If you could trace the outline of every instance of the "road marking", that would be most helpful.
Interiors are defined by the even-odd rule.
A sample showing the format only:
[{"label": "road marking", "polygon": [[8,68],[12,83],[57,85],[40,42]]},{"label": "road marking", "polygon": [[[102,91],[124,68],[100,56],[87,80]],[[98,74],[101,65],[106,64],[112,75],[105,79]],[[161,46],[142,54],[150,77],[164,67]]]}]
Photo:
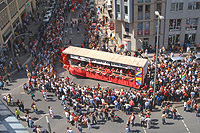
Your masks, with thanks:
[{"label": "road marking", "polygon": [[1,95],[6,96],[4,95],[13,94],[11,93],[2,93]]},{"label": "road marking", "polygon": [[42,114],[40,118],[33,123],[36,123],[44,117],[50,114]]},{"label": "road marking", "polygon": [[[24,83],[15,88],[9,91],[10,92],[11,92],[19,88],[19,87],[23,88],[21,87],[25,84]],[[28,83],[28,80],[27,81]]]},{"label": "road marking", "polygon": [[[189,129],[184,121],[185,120],[181,120],[185,127],[188,132],[189,133],[190,133]],[[179,112],[177,109],[177,114],[182,117]]]},{"label": "road marking", "polygon": [[22,95],[27,93],[24,92],[19,93],[22,94]]},{"label": "road marking", "polygon": [[[147,133],[145,128],[143,126],[144,133]],[[140,114],[138,114],[139,118],[141,117]]]}]

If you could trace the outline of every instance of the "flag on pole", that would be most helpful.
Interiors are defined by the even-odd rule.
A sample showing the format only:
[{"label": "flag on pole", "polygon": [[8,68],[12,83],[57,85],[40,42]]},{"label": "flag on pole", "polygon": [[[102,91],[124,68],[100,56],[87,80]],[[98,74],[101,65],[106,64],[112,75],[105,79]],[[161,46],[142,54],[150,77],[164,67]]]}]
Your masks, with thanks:
[{"label": "flag on pole", "polygon": [[185,72],[182,76],[181,80],[185,80],[186,78],[186,74]]}]

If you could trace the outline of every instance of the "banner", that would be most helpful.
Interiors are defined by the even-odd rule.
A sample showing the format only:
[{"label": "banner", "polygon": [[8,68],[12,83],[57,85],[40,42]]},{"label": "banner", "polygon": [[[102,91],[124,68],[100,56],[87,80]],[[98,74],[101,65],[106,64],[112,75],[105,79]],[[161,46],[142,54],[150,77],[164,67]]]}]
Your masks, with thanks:
[{"label": "banner", "polygon": [[135,75],[136,79],[136,85],[142,85],[142,68],[140,68],[136,67],[136,77]]}]

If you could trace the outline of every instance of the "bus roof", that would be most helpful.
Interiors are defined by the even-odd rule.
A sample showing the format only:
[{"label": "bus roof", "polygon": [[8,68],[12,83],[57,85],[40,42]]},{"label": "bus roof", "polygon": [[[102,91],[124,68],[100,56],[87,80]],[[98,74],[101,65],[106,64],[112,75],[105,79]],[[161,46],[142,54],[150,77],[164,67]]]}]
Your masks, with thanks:
[{"label": "bus roof", "polygon": [[70,46],[64,50],[63,53],[63,54],[67,54],[80,56],[90,58],[92,59],[96,59],[104,61],[108,61],[110,62],[122,64],[132,66],[143,68],[146,64],[147,63],[147,59],[132,57],[134,56],[127,56],[116,54],[111,53],[107,52],[100,51],[94,50],[83,48],[76,47],[72,46]]}]

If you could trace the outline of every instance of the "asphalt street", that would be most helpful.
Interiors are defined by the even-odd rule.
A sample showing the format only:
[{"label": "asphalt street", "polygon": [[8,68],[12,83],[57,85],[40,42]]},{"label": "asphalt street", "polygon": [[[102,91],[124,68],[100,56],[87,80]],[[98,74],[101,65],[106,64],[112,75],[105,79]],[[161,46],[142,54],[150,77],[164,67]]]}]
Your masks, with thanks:
[{"label": "asphalt street", "polygon": [[[39,125],[42,130],[49,128],[46,121],[46,116],[49,119],[51,127],[51,131],[55,131],[57,133],[65,133],[68,126],[72,127],[73,131],[76,133],[78,133],[78,129],[73,126],[69,125],[66,120],[65,116],[63,112],[63,106],[60,105],[61,101],[57,99],[57,97],[52,93],[48,93],[47,101],[44,100],[41,92],[37,91],[35,93],[35,102],[39,111],[39,115],[32,112],[31,105],[32,101],[30,95],[23,92],[22,85],[26,82],[27,84],[28,80],[25,70],[21,70],[23,71],[17,73],[12,77],[13,81],[7,86],[5,90],[0,90],[0,98],[2,99],[5,94],[6,96],[9,92],[15,98],[15,102],[18,98],[19,99],[24,102],[25,108],[30,110],[30,115],[33,119],[35,123],[33,124]],[[199,133],[200,121],[199,123],[200,118],[195,117],[195,113],[183,112],[183,103],[174,103],[178,110],[177,119],[174,120],[170,118],[166,118],[166,125],[162,125],[161,117],[162,113],[160,107],[156,107],[151,114],[151,118],[153,123],[151,128],[149,130],[145,127],[140,127],[140,118],[138,113],[137,115],[137,108],[133,109],[136,114],[135,126],[130,128],[130,132],[145,133],[178,133],[176,132],[185,133]],[[113,132],[118,133],[123,133],[126,125],[126,122],[130,116],[125,114],[125,112],[115,112],[121,118],[120,122],[115,122],[98,120],[98,122],[96,125],[92,125],[92,128],[90,129],[84,127],[82,132],[89,133],[109,133]],[[96,86],[99,82],[102,87],[109,87],[115,89],[119,89],[123,88],[126,89],[130,89],[127,87],[107,82],[84,78],[71,75],[66,70],[62,68],[62,66],[58,61],[56,67],[59,77],[64,77],[69,76],[71,81],[72,79],[76,84],[80,84],[82,86]],[[84,28],[82,24],[78,35],[75,27],[73,30],[73,34],[66,37],[66,41],[70,38],[72,40],[72,44],[76,45],[80,45],[83,40],[84,36]],[[52,107],[55,115],[55,119],[50,119],[48,112],[48,106]],[[23,120],[19,121],[27,128],[29,132],[32,132],[32,129],[27,127],[27,123]],[[16,107],[8,107],[13,113]],[[78,14],[72,14],[72,18],[77,18]],[[21,117],[23,118],[25,114],[21,112]],[[30,62],[28,65],[30,66]]]},{"label": "asphalt street", "polygon": [[[151,129],[144,128],[140,127],[140,118],[138,113],[137,115],[137,108],[133,109],[136,114],[135,126],[131,128],[131,132],[154,133],[160,132],[164,132],[168,133],[169,132],[173,133],[177,132],[186,133],[190,132],[193,133],[198,133],[200,123],[199,122],[199,118],[195,117],[195,113],[185,112],[183,110],[183,103],[177,103],[173,105],[175,105],[178,109],[177,119],[174,120],[170,118],[166,119],[167,124],[162,126],[161,121],[161,111],[160,107],[159,107],[152,111],[151,118],[153,122]],[[40,129],[48,129],[46,120],[46,116],[48,117],[50,122],[52,131],[59,133],[66,132],[66,127],[71,126],[67,122],[63,112],[63,106],[60,105],[61,100],[58,100],[56,96],[52,93],[48,93],[48,102],[44,101],[43,97],[41,92],[37,91],[35,93],[35,102],[39,110],[39,114],[32,113],[32,109],[30,115],[34,120],[36,125],[40,125]],[[21,71],[23,72],[16,73],[13,78],[13,82],[6,86],[4,91],[0,90],[2,100],[3,96],[9,93],[15,98],[15,100],[19,99],[23,101],[26,109],[31,109],[30,105],[33,101],[29,95],[24,93],[22,87],[23,84],[28,81],[25,71]],[[101,121],[99,120],[97,125],[92,125],[91,129],[84,128],[83,131],[87,133],[98,133],[102,132],[107,133],[113,132],[120,133],[124,132],[125,126],[129,116],[122,112],[115,112],[121,118],[121,122]],[[62,68],[61,64],[57,63],[57,67],[58,73],[60,77],[64,77],[69,76],[71,81],[72,79],[76,84],[80,84],[81,86],[90,85],[90,86],[97,85],[97,83],[104,87],[110,87],[116,89],[121,88],[130,89],[127,87],[123,86],[106,82],[90,79],[73,76],[69,74],[66,70]],[[51,119],[48,114],[48,106],[54,107],[53,108],[55,116],[55,119]],[[26,126],[28,125],[24,120],[20,122],[31,132],[32,130]],[[10,110],[14,112],[15,107],[9,107]],[[72,126],[72,128],[75,133],[79,131]],[[22,118],[26,114],[20,113]]]}]

